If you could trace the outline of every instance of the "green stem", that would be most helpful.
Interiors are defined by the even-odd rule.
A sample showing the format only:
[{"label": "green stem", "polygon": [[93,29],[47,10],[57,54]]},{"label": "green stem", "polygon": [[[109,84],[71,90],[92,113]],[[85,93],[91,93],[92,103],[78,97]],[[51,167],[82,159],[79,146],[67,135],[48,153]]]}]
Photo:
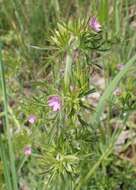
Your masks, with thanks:
[{"label": "green stem", "polygon": [[[8,117],[8,102],[6,88],[5,75],[4,71],[4,67],[2,59],[2,54],[1,45],[0,48],[0,63],[1,79],[2,88],[3,96],[4,109],[5,115],[5,120],[6,130],[5,130],[8,142],[9,155],[10,161],[11,170],[12,178],[13,188],[14,190],[18,190],[17,181],[16,173],[15,164],[15,159],[13,150],[12,141],[11,137],[9,124]],[[3,161],[6,162],[6,161],[7,160]]]},{"label": "green stem", "polygon": [[10,174],[9,164],[6,163],[8,162],[7,158],[5,150],[6,150],[3,141],[2,143],[2,138],[0,134],[0,156],[3,163],[4,175],[5,180],[6,184],[6,189],[11,190],[12,190],[12,183],[11,179]]},{"label": "green stem", "polygon": [[9,106],[8,105],[8,110],[12,118],[12,119],[16,125],[16,126],[20,131],[21,126],[20,128],[20,124],[15,115],[11,107]]},{"label": "green stem", "polygon": [[71,75],[72,61],[72,57],[70,53],[69,52],[66,56],[66,65],[65,69],[64,78],[65,90],[67,91],[69,88]]},{"label": "green stem", "polygon": [[25,162],[27,161],[27,157],[25,156],[24,156],[19,165],[17,170],[18,174],[21,172],[22,167],[23,167]]}]

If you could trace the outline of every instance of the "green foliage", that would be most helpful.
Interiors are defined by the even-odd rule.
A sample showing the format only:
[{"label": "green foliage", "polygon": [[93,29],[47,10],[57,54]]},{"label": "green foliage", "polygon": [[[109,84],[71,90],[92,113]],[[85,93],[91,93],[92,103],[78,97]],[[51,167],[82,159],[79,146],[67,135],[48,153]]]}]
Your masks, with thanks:
[{"label": "green foliage", "polygon": [[[77,1],[47,0],[1,0],[0,25],[0,40],[3,44],[2,53],[3,57],[0,61],[4,63],[0,75],[1,79],[0,88],[4,96],[0,98],[0,180],[0,189],[16,190],[14,189],[47,190],[136,190],[136,164],[135,157],[136,153],[135,134],[136,123],[135,118],[136,103],[135,92],[136,81],[135,70],[136,57],[135,52],[136,37],[135,30],[135,1],[102,0],[98,2],[94,0],[90,1],[76,0]],[[48,99],[53,96],[58,96],[60,99],[60,110],[55,112],[49,104]],[[89,21],[92,16],[96,16],[101,25],[101,31],[98,32],[89,26]],[[30,155],[26,154],[24,148],[28,146],[32,147]],[[36,116],[36,121],[32,122],[28,120],[31,115]],[[3,127],[7,127],[8,131],[2,131]],[[120,93],[116,93],[116,89],[120,89]],[[120,63],[123,68],[117,68]],[[3,122],[5,116],[6,122]]]}]

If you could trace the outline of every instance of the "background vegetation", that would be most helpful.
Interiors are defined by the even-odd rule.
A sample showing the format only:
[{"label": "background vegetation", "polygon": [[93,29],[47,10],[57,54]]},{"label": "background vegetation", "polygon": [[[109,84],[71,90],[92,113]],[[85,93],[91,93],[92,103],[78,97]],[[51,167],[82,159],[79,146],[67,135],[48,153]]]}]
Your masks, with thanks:
[{"label": "background vegetation", "polygon": [[[15,190],[19,189],[24,190],[107,190],[136,190],[136,74],[136,45],[136,0],[64,0],[0,0],[0,63],[1,67],[0,74],[1,79],[0,94],[0,189]],[[60,97],[61,107],[60,111],[54,112],[50,107],[48,102],[50,97],[54,95]],[[100,23],[102,31],[97,33],[90,28],[88,22],[94,15]],[[29,121],[31,116],[34,116],[34,122]],[[26,148],[31,151],[26,153]]]}]

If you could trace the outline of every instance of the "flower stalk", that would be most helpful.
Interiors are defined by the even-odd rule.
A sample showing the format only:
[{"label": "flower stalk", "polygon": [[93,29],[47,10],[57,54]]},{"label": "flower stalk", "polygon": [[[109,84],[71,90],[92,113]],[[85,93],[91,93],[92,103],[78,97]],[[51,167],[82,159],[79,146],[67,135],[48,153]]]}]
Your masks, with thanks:
[{"label": "flower stalk", "polygon": [[69,53],[67,53],[66,58],[66,63],[64,76],[64,80],[65,90],[67,91],[69,88],[70,84],[70,80],[72,72],[72,55]]}]

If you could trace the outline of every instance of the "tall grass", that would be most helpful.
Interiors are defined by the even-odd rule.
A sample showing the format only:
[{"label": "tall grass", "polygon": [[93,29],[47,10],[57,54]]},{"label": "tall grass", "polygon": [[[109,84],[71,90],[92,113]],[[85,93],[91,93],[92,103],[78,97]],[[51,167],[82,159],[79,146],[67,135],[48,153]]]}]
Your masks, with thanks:
[{"label": "tall grass", "polygon": [[[0,134],[0,153],[3,164],[6,190],[16,190],[22,187],[21,183],[31,189],[67,190],[80,189],[87,190],[91,189],[98,190],[102,189],[107,190],[116,190],[120,188],[130,189],[135,188],[134,182],[135,166],[132,165],[130,160],[120,158],[120,155],[115,155],[115,150],[117,139],[126,125],[132,127],[127,122],[129,114],[135,109],[135,101],[133,89],[135,82],[131,76],[132,68],[135,68],[136,58],[135,53],[136,35],[131,25],[131,20],[133,20],[129,14],[131,6],[135,6],[135,0],[128,1],[128,0],[121,1],[117,0],[86,1],[78,0],[74,1],[50,0],[26,0],[22,1],[14,0],[3,0],[1,4],[2,10],[0,14],[2,20],[0,24],[3,28],[1,32],[4,45],[2,58],[2,51],[0,48],[0,73],[2,86],[4,121],[4,134]],[[98,74],[104,72],[106,84],[105,89],[100,91],[102,95],[96,108],[90,105],[87,100],[89,94],[95,91],[99,91],[98,87],[90,83],[90,79],[93,74],[96,70]],[[102,32],[98,34],[90,33],[86,21],[95,14],[102,26]],[[48,104],[48,98],[52,95],[57,95],[61,98],[62,110],[58,113],[53,113]],[[122,121],[122,115],[127,112],[127,116],[125,118],[121,129],[114,130],[111,125],[113,119]],[[30,157],[24,157],[23,150],[24,146],[30,144],[32,147],[32,153]],[[125,92],[121,97],[113,98],[113,92],[120,85]],[[37,120],[35,124],[31,125],[27,119],[30,114],[36,114]],[[8,96],[16,100],[15,109],[10,107],[8,103]],[[108,117],[103,121],[101,117],[108,105],[111,113],[107,113]],[[119,108],[119,115],[115,117],[111,114],[118,103]],[[9,121],[9,114],[12,123],[16,124],[15,131],[11,132],[11,127]],[[116,68],[118,64],[123,64],[124,68],[118,73]],[[133,153],[135,153],[133,143],[129,142],[126,146],[133,145]],[[127,76],[129,78],[131,85],[127,84]],[[129,91],[125,91],[128,85]],[[19,155],[16,161],[15,155]],[[12,30],[13,36],[9,34]],[[7,76],[9,84],[6,83]],[[98,47],[102,45],[102,49]],[[11,68],[9,64],[13,64]],[[13,82],[13,86],[9,85]]]},{"label": "tall grass", "polygon": [[94,114],[93,118],[90,119],[90,122],[94,125],[98,125],[96,124],[100,122],[101,115],[103,110],[104,110],[105,104],[110,98],[114,90],[115,90],[119,83],[122,78],[125,77],[125,76],[130,70],[135,63],[136,65],[136,56],[133,56],[128,62],[123,70],[118,73],[118,74],[108,86],[104,93],[103,94],[101,98]]},{"label": "tall grass", "polygon": [[[5,74],[3,62],[2,57],[2,46],[0,43],[0,68],[1,80],[3,96],[4,113],[5,119],[5,124],[4,129],[8,143],[8,154],[6,152],[6,150],[1,138],[1,151],[2,160],[4,164],[5,176],[5,181],[7,182],[7,186],[6,188],[10,190],[10,189],[14,189],[16,190],[18,189],[17,180],[15,164],[15,159],[14,152],[12,144],[11,130],[10,129],[8,117],[8,102],[6,86]],[[9,157],[9,164],[7,158],[7,157]],[[7,154],[8,155],[4,155],[6,154]],[[11,172],[11,177],[10,175]],[[12,187],[11,185],[12,183]]]}]

